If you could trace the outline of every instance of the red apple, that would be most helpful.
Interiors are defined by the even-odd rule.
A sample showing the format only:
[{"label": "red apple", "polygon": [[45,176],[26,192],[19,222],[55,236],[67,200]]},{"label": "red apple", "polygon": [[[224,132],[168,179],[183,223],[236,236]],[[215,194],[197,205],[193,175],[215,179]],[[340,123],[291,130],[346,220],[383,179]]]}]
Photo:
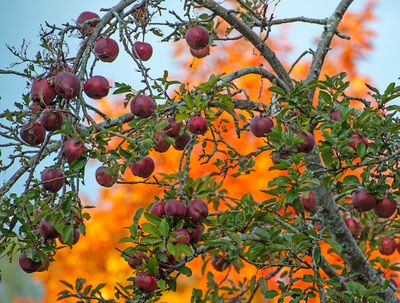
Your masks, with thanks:
[{"label": "red apple", "polygon": [[95,173],[95,178],[99,185],[106,187],[110,187],[115,184],[116,180],[117,182],[117,177],[112,174],[111,169],[106,166],[102,166],[98,167]]},{"label": "red apple", "polygon": [[368,147],[368,140],[366,138],[359,134],[355,134],[351,136],[351,140],[347,145],[353,149],[355,151],[357,151],[357,147],[358,143],[362,143],[363,144],[367,147]]},{"label": "red apple", "polygon": [[138,251],[136,252],[135,252],[134,256],[129,257],[127,261],[129,265],[132,269],[138,269],[142,265],[143,261],[148,259],[148,257],[145,253]]},{"label": "red apple", "polygon": [[386,255],[392,255],[394,252],[397,246],[397,244],[393,238],[389,237],[382,237],[380,240],[380,245],[379,250],[381,254]]},{"label": "red apple", "polygon": [[289,154],[285,152],[281,151],[275,151],[271,153],[271,158],[274,165],[278,165],[281,161],[281,160],[285,160],[289,159]]},{"label": "red apple", "polygon": [[331,119],[336,121],[340,121],[341,117],[341,115],[339,111],[334,111],[330,113],[330,117]]},{"label": "red apple", "polygon": [[54,168],[47,168],[42,171],[41,176],[41,181],[44,188],[48,191],[55,193],[59,191],[63,186],[65,181],[65,177],[63,173],[60,171]]},{"label": "red apple", "polygon": [[[83,11],[78,17],[76,22],[78,26],[82,26],[83,23],[89,20],[98,19],[99,19],[99,17],[96,13],[88,11]],[[97,20],[92,22],[88,25],[81,29],[80,30],[82,34],[82,35],[86,36],[91,34],[94,27],[95,28],[99,22],[99,20]]]},{"label": "red apple", "polygon": [[397,204],[395,200],[389,199],[386,195],[383,199],[379,200],[378,199],[376,205],[374,208],[375,213],[380,217],[383,218],[388,218],[394,214],[397,208]]},{"label": "red apple", "polygon": [[117,57],[119,53],[119,48],[118,43],[114,40],[110,38],[101,38],[97,39],[94,45],[94,51],[99,60],[100,60],[104,62],[113,62]]},{"label": "red apple", "polygon": [[47,255],[46,258],[43,262],[42,260],[40,267],[35,271],[38,272],[42,272],[48,270],[50,263],[50,259]]},{"label": "red apple", "polygon": [[176,122],[174,118],[173,117],[169,117],[168,119],[168,123],[169,123],[165,129],[164,127],[164,131],[167,136],[172,137],[178,137],[180,133],[181,127],[182,129],[183,123],[181,122]]},{"label": "red apple", "polygon": [[173,241],[174,244],[182,244],[189,245],[190,241],[190,236],[187,230],[185,229],[179,229],[172,232],[171,237]]},{"label": "red apple", "polygon": [[220,272],[224,271],[225,269],[229,267],[230,264],[231,263],[222,256],[218,255],[213,255],[211,261],[212,265],[214,268],[216,270]]},{"label": "red apple", "polygon": [[62,152],[68,163],[72,163],[75,159],[81,158],[86,149],[83,143],[82,142],[78,142],[71,138],[65,141],[63,145]]},{"label": "red apple", "polygon": [[144,42],[136,41],[133,45],[133,53],[136,58],[140,58],[140,60],[144,61],[148,61],[151,57],[153,53],[153,49],[151,45],[151,44]]},{"label": "red apple", "polygon": [[201,116],[195,116],[190,119],[188,123],[188,129],[194,134],[205,134],[208,128],[208,124],[205,118]]},{"label": "red apple", "polygon": [[74,74],[70,72],[62,72],[56,75],[54,82],[55,90],[58,96],[69,100],[78,97],[80,92],[81,87],[81,83],[78,77]]},{"label": "red apple", "polygon": [[344,220],[344,221],[347,227],[350,231],[354,238],[358,238],[360,234],[361,230],[361,226],[359,222],[356,219],[349,217]]},{"label": "red apple", "polygon": [[39,232],[43,237],[46,240],[56,239],[59,235],[59,234],[56,230],[53,222],[49,222],[43,219],[42,219],[39,224]]},{"label": "red apple", "polygon": [[191,233],[190,231],[190,242],[193,243],[197,243],[201,241],[203,230],[202,226],[199,224],[200,225],[196,225],[193,229]]},{"label": "red apple", "polygon": [[198,223],[202,221],[207,218],[208,214],[208,206],[203,200],[199,199],[195,199],[191,201],[190,201],[186,208],[186,216],[191,219],[194,223]]},{"label": "red apple", "polygon": [[154,136],[154,145],[155,143],[154,150],[161,153],[162,153],[166,152],[169,148],[171,144],[166,140],[168,137],[165,133],[157,132]]},{"label": "red apple", "polygon": [[199,50],[206,47],[208,45],[209,41],[209,33],[207,29],[201,26],[197,26],[189,29],[186,34],[186,41],[190,48],[194,49],[195,50]]},{"label": "red apple", "polygon": [[184,218],[186,214],[186,207],[182,200],[178,200],[172,199],[167,202],[164,209],[165,213],[167,216],[171,216],[179,218]]},{"label": "red apple", "polygon": [[151,97],[143,95],[136,95],[130,104],[130,108],[132,113],[137,116],[141,118],[147,118],[151,116],[155,110],[156,108],[156,104],[154,100]]},{"label": "red apple", "polygon": [[31,97],[32,101],[48,105],[53,101],[56,95],[56,93],[53,85],[50,84],[46,79],[40,78],[33,82],[31,89]]},{"label": "red apple", "polygon": [[309,212],[314,213],[317,211],[317,203],[315,197],[315,193],[313,192],[309,192],[307,193],[302,193],[300,197],[300,201],[302,204],[305,210]]},{"label": "red apple", "polygon": [[103,98],[107,96],[109,92],[109,84],[106,78],[102,76],[93,76],[85,82],[84,87],[84,91],[87,96],[93,99],[99,99]]},{"label": "red apple", "polygon": [[47,131],[55,131],[61,129],[63,124],[63,116],[61,112],[57,110],[51,109],[45,109],[42,113],[40,118],[40,122]]},{"label": "red apple", "polygon": [[31,112],[32,113],[37,113],[42,111],[43,109],[42,105],[40,104],[42,103],[36,102],[32,102],[29,107],[29,109]]},{"label": "red apple", "polygon": [[161,200],[160,202],[154,203],[150,211],[150,213],[161,218],[165,215],[165,205]]},{"label": "red apple", "polygon": [[154,291],[157,287],[157,281],[155,277],[149,273],[147,272],[140,272],[137,276],[135,280],[135,286],[142,291],[146,293],[150,293]]},{"label": "red apple", "polygon": [[132,164],[130,168],[133,174],[136,176],[143,178],[148,178],[153,172],[155,168],[155,164],[152,158],[148,157],[146,157]]},{"label": "red apple", "polygon": [[308,153],[312,151],[314,147],[315,143],[314,137],[311,133],[307,133],[301,132],[296,135],[300,136],[303,141],[304,142],[296,146],[297,152],[301,152]]},{"label": "red apple", "polygon": [[254,116],[251,121],[250,124],[250,129],[254,136],[259,137],[265,137],[267,133],[269,133],[272,129],[274,125],[272,120],[268,117],[258,116]]},{"label": "red apple", "polygon": [[20,256],[19,257],[19,263],[22,270],[28,273],[32,273],[38,270],[41,265],[41,262],[36,261],[33,259],[27,257],[26,252],[22,252]]},{"label": "red apple", "polygon": [[175,143],[174,148],[177,150],[184,150],[187,145],[189,142],[191,138],[189,134],[186,132],[181,135],[182,136],[175,137]]},{"label": "red apple", "polygon": [[375,196],[367,191],[365,188],[360,188],[355,190],[352,194],[352,201],[353,205],[358,211],[363,212],[373,209],[376,205],[377,204],[377,200]]},{"label": "red apple", "polygon": [[39,122],[33,122],[35,123],[31,123],[23,125],[20,131],[20,135],[21,139],[29,145],[33,146],[38,145],[44,142],[46,133],[45,129],[41,123]]},{"label": "red apple", "polygon": [[208,44],[207,46],[203,48],[198,50],[191,48],[190,49],[190,53],[191,53],[193,57],[198,58],[203,58],[209,55],[210,53],[210,48]]}]

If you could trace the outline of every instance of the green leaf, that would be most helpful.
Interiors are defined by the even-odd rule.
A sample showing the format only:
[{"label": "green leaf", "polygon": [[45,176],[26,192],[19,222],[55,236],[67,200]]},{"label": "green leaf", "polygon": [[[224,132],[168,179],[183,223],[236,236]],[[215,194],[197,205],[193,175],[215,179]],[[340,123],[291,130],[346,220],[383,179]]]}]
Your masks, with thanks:
[{"label": "green leaf", "polygon": [[138,222],[142,215],[142,212],[143,214],[145,208],[143,207],[144,208],[140,208],[137,210],[133,219],[133,223],[131,227],[130,228],[131,237],[134,238],[135,238],[137,234]]},{"label": "green leaf", "polygon": [[162,220],[160,224],[159,229],[159,230],[161,234],[163,237],[167,237],[169,233],[169,229],[170,229],[169,225],[165,218],[163,219]]}]

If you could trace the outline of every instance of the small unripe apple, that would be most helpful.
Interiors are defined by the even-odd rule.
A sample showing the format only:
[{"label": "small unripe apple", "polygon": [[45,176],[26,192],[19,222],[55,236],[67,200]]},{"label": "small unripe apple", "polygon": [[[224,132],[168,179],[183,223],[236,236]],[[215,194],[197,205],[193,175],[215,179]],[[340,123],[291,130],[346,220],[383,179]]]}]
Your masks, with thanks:
[{"label": "small unripe apple", "polygon": [[250,124],[250,129],[253,135],[257,137],[265,137],[267,133],[269,133],[272,129],[274,125],[272,120],[268,117],[258,116],[254,116],[251,121]]},{"label": "small unripe apple", "polygon": [[59,235],[59,234],[55,228],[54,224],[53,222],[49,222],[43,219],[42,219],[39,224],[39,232],[43,237],[46,240],[56,239]]},{"label": "small unripe apple", "polygon": [[35,271],[38,272],[42,272],[48,270],[50,263],[50,259],[47,255],[46,258],[44,261],[40,262],[41,264],[37,270]]},{"label": "small unripe apple", "polygon": [[[83,23],[89,20],[95,19],[99,19],[99,17],[96,13],[88,11],[83,11],[78,17],[76,22],[78,26],[82,26]],[[95,27],[96,27],[99,22],[98,20],[91,22],[90,25],[80,29],[80,32],[85,36],[90,35]]]},{"label": "small unripe apple", "polygon": [[189,142],[191,138],[189,134],[186,132],[180,136],[173,138],[175,139],[175,143],[174,148],[177,150],[184,150],[187,145]]},{"label": "small unripe apple", "polygon": [[150,293],[154,291],[157,287],[157,281],[155,277],[149,273],[147,272],[140,272],[137,276],[135,280],[135,286],[142,291],[146,293]]},{"label": "small unripe apple", "polygon": [[27,257],[26,252],[22,252],[20,256],[19,257],[19,262],[21,269],[27,273],[32,273],[37,271],[41,265],[41,263],[40,261],[36,261]]},{"label": "small unripe apple", "polygon": [[104,62],[113,62],[117,57],[119,53],[119,48],[118,43],[114,40],[110,38],[100,38],[98,39],[97,39],[94,45],[94,51],[98,59]]},{"label": "small unripe apple", "polygon": [[353,205],[358,211],[363,212],[368,211],[372,209],[376,206],[377,202],[377,200],[375,196],[367,191],[365,188],[357,188],[352,194],[352,201]]},{"label": "small unripe apple", "polygon": [[300,197],[300,201],[302,204],[305,210],[309,212],[314,213],[317,211],[317,203],[315,197],[315,193],[313,192],[309,192],[307,193],[302,193]]},{"label": "small unripe apple", "polygon": [[333,111],[330,113],[330,117],[332,120],[339,121],[340,121],[341,117],[341,115],[339,111]]},{"label": "small unripe apple", "polygon": [[174,118],[172,117],[170,117],[167,119],[169,124],[164,129],[165,134],[170,137],[178,137],[183,124],[182,122],[176,122]]},{"label": "small unripe apple", "polygon": [[44,188],[48,191],[55,193],[59,191],[63,186],[65,181],[65,177],[63,173],[60,171],[54,168],[47,168],[42,171],[41,176],[41,182]]},{"label": "small unripe apple", "polygon": [[81,158],[86,149],[83,143],[82,142],[78,142],[71,138],[65,141],[63,145],[62,152],[68,163],[72,163],[75,159]]},{"label": "small unripe apple", "polygon": [[32,101],[42,104],[45,103],[43,104],[49,105],[54,99],[56,95],[56,93],[53,85],[52,85],[45,79],[41,78],[34,81],[31,88],[31,97]]},{"label": "small unripe apple", "polygon": [[61,129],[63,124],[63,116],[61,112],[57,110],[51,109],[45,109],[42,113],[40,117],[40,122],[47,131],[55,131]]},{"label": "small unripe apple", "polygon": [[351,136],[351,140],[347,145],[353,149],[355,151],[357,151],[357,147],[358,143],[361,143],[365,145],[365,147],[368,147],[368,140],[366,138],[359,134],[355,134]]},{"label": "small unripe apple", "polygon": [[379,200],[378,199],[376,205],[374,208],[375,213],[380,217],[383,218],[388,218],[394,214],[397,208],[397,204],[395,200],[389,199],[386,195],[383,199]]},{"label": "small unripe apple", "polygon": [[143,178],[148,178],[153,172],[155,168],[155,164],[152,158],[148,157],[146,157],[132,164],[130,167],[131,170],[134,175]]},{"label": "small unripe apple", "polygon": [[190,236],[187,230],[185,229],[179,229],[172,232],[171,237],[173,241],[174,244],[182,244],[189,245],[190,241]]},{"label": "small unripe apple", "polygon": [[151,45],[151,44],[144,42],[136,41],[133,45],[133,53],[136,58],[140,58],[140,60],[144,61],[148,61],[151,57],[153,53],[153,49]]},{"label": "small unripe apple", "polygon": [[154,203],[150,211],[150,213],[161,218],[164,216],[165,216],[165,205],[161,200],[160,202]]},{"label": "small unripe apple", "polygon": [[31,123],[23,125],[20,131],[20,136],[23,141],[32,146],[38,145],[44,142],[46,133],[45,129],[41,123],[39,122],[33,122],[35,123]]},{"label": "small unripe apple", "polygon": [[81,83],[78,77],[74,74],[70,72],[62,72],[58,74],[57,75],[54,80],[54,85],[57,95],[61,97],[69,100],[78,97],[80,92],[81,87]]},{"label": "small unripe apple", "polygon": [[222,256],[218,255],[213,255],[211,261],[212,265],[214,268],[216,270],[220,272],[224,271],[225,269],[229,267],[230,264],[231,263]]},{"label": "small unripe apple", "polygon": [[205,57],[209,55],[210,53],[210,47],[208,44],[207,46],[203,48],[198,50],[191,48],[190,49],[190,53],[191,53],[193,57],[198,58],[200,59]]},{"label": "small unripe apple", "polygon": [[182,200],[178,200],[172,199],[167,202],[164,209],[165,213],[167,216],[171,216],[179,218],[184,218],[186,214],[186,207]]},{"label": "small unripe apple", "polygon": [[135,96],[130,104],[130,108],[132,113],[137,116],[141,118],[147,118],[151,116],[155,110],[156,108],[156,103],[151,97],[144,95],[139,95]]},{"label": "small unripe apple", "polygon": [[308,153],[312,151],[314,147],[315,143],[314,137],[311,133],[307,133],[301,132],[297,135],[300,136],[303,141],[304,142],[298,145],[297,146],[297,152],[301,152]]},{"label": "small unripe apple", "polygon": [[164,133],[158,132],[154,134],[154,150],[158,152],[163,153],[167,151],[171,145],[166,139],[169,137]]},{"label": "small unripe apple", "polygon": [[191,233],[190,231],[190,242],[193,243],[197,243],[201,241],[202,237],[203,229],[201,225],[199,224],[200,225],[196,225],[193,229]]},{"label": "small unripe apple", "polygon": [[113,175],[110,171],[111,169],[106,166],[100,166],[96,171],[95,173],[95,177],[98,184],[105,187],[110,187],[115,184],[116,180],[117,182],[117,177]]},{"label": "small unripe apple", "polygon": [[381,254],[386,255],[392,255],[394,252],[397,246],[397,244],[393,238],[389,237],[382,237],[380,240],[380,245],[379,250]]},{"label": "small unripe apple", "polygon": [[129,257],[127,261],[129,265],[132,269],[138,269],[142,265],[143,261],[148,259],[148,257],[145,253],[138,251],[136,252],[135,252],[134,256]]},{"label": "small unripe apple", "polygon": [[361,230],[361,226],[359,222],[356,219],[349,217],[344,220],[344,221],[347,227],[350,231],[354,238],[358,238],[360,234]]},{"label": "small unripe apple", "polygon": [[188,123],[188,129],[194,134],[205,134],[208,128],[208,124],[207,121],[204,117],[200,116],[195,116],[190,119]]},{"label": "small unripe apple", "polygon": [[103,98],[107,96],[109,92],[109,83],[105,77],[101,76],[93,76],[85,82],[84,87],[84,91],[87,96],[93,99],[99,99]]},{"label": "small unripe apple", "polygon": [[209,41],[209,33],[207,29],[201,26],[197,26],[189,29],[186,34],[186,41],[190,48],[194,49],[195,50],[199,50],[206,47],[208,45]]},{"label": "small unripe apple", "polygon": [[186,216],[191,219],[194,223],[198,223],[202,221],[207,218],[208,214],[208,206],[203,200],[199,199],[195,199],[191,201],[190,201],[186,208]]}]

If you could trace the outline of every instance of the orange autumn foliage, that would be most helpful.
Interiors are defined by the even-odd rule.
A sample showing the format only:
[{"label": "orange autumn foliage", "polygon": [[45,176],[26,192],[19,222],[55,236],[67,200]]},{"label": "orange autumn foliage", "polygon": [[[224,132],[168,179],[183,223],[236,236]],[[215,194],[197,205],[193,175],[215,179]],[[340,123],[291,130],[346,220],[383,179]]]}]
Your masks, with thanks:
[{"label": "orange autumn foliage", "polygon": [[[90,211],[92,218],[86,223],[87,233],[72,250],[68,249],[59,250],[55,258],[56,262],[52,264],[48,272],[34,274],[36,278],[42,280],[45,288],[45,296],[42,302],[54,302],[57,295],[64,287],[58,280],[65,280],[72,282],[79,277],[85,277],[91,284],[108,283],[103,293],[106,298],[114,293],[113,285],[117,282],[124,284],[126,280],[133,272],[115,248],[126,247],[117,241],[127,235],[127,230],[122,228],[130,225],[136,209],[151,204],[153,195],[160,195],[163,190],[155,186],[138,184],[136,185],[116,185],[110,189],[101,189],[98,203],[86,200],[86,204],[94,204],[97,208]],[[368,78],[360,74],[357,68],[357,62],[368,54],[372,49],[371,40],[375,33],[368,28],[369,23],[374,20],[374,7],[371,0],[360,12],[347,13],[340,27],[341,32],[351,37],[350,41],[334,38],[332,50],[328,55],[322,74],[333,75],[343,71],[348,71],[352,94],[360,96],[367,94],[364,82],[371,82]],[[175,58],[186,58],[180,62],[182,67],[180,72],[186,75],[185,81],[193,85],[205,80],[210,74],[229,73],[246,66],[268,65],[256,52],[248,42],[234,41],[229,43],[217,43],[211,50],[211,55],[201,60],[190,58],[188,47],[176,47]],[[236,178],[227,175],[223,187],[228,190],[230,196],[238,197],[250,192],[255,199],[261,201],[268,197],[259,190],[265,189],[268,182],[283,172],[267,170],[273,165],[269,153],[263,153],[256,158],[255,172]],[[193,273],[192,278],[179,278],[177,292],[165,293],[161,302],[189,302],[193,287],[206,289],[206,278],[199,272],[204,260],[197,258],[190,263]],[[268,89],[270,84],[256,75],[249,75],[235,81],[238,87],[245,88],[251,99],[269,102],[270,96]],[[250,153],[263,144],[263,139],[255,139],[250,133],[242,133],[241,138],[236,138],[233,125],[231,123],[224,138],[229,138],[229,143],[243,154]],[[177,170],[177,161],[182,153],[171,148],[166,154],[151,153],[156,163],[156,174],[162,172],[173,172]],[[192,156],[190,176],[197,177],[216,170],[211,164],[199,165],[198,156],[201,152],[201,147],[196,147]],[[113,117],[126,112],[122,100],[103,100],[98,103],[102,110]],[[304,79],[310,62],[304,58],[293,70],[292,77],[296,79]],[[290,42],[271,38],[268,43],[275,49],[281,50],[279,54],[288,55]],[[229,277],[234,280],[245,276],[250,277],[256,273],[254,267],[246,265],[239,275],[231,268]],[[215,273],[216,281],[224,279],[226,273]],[[128,171],[124,177],[128,180],[136,180]],[[337,263],[337,258],[331,254],[329,260]],[[268,271],[257,273],[257,275],[267,275]],[[269,287],[274,288],[274,282],[270,280]],[[303,282],[299,282],[298,287],[306,287]],[[261,297],[256,302],[264,302]],[[73,302],[73,300],[66,300],[62,302]],[[291,63],[286,62],[287,69]],[[220,153],[217,157],[224,157]]]}]

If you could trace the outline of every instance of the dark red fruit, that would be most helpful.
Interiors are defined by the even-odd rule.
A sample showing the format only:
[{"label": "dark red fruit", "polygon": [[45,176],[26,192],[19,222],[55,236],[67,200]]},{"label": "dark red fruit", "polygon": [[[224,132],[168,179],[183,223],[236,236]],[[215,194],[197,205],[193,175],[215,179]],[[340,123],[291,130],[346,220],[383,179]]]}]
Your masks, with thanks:
[{"label": "dark red fruit", "polygon": [[289,154],[281,151],[275,151],[271,153],[271,158],[274,165],[278,165],[279,164],[281,160],[285,160],[289,159]]},{"label": "dark red fruit", "polygon": [[198,58],[203,58],[209,55],[210,53],[210,48],[208,44],[207,46],[203,48],[198,50],[191,48],[190,47],[190,51],[193,57]]},{"label": "dark red fruit", "polygon": [[191,138],[189,134],[186,132],[182,134],[182,135],[175,138],[175,143],[174,148],[177,150],[184,150],[187,145],[189,142]]},{"label": "dark red fruit", "polygon": [[194,223],[198,223],[202,221],[207,218],[208,214],[208,206],[203,200],[199,199],[195,199],[191,201],[190,201],[186,208],[186,216],[191,219]]},{"label": "dark red fruit", "polygon": [[164,133],[159,132],[154,134],[154,145],[155,143],[154,150],[161,153],[162,153],[166,152],[169,148],[171,144],[166,140],[169,137]]},{"label": "dark red fruit", "polygon": [[172,199],[174,200],[169,200],[166,204],[164,209],[165,213],[167,216],[171,216],[179,218],[184,218],[186,214],[186,207],[182,200],[176,200]]},{"label": "dark red fruit", "polygon": [[358,211],[363,212],[368,211],[372,209],[376,206],[377,202],[377,200],[375,196],[367,191],[365,188],[360,188],[355,190],[352,194],[352,201],[353,205]]},{"label": "dark red fruit", "polygon": [[44,188],[48,191],[55,193],[59,191],[63,186],[65,181],[65,177],[63,173],[60,171],[54,168],[47,168],[42,171],[41,176],[41,181]]},{"label": "dark red fruit", "polygon": [[397,244],[393,238],[389,237],[382,237],[380,240],[380,245],[379,250],[381,254],[386,255],[392,255],[394,252],[397,246]]},{"label": "dark red fruit", "polygon": [[167,252],[165,255],[166,256],[166,260],[165,262],[163,261],[160,262],[160,267],[163,268],[169,268],[169,267],[174,265],[176,264],[176,260],[174,256],[171,254]]},{"label": "dark red fruit", "polygon": [[186,34],[186,41],[190,48],[194,49],[195,50],[199,50],[204,48],[208,45],[209,41],[209,33],[207,29],[201,26],[197,26],[189,29]]},{"label": "dark red fruit", "polygon": [[36,271],[37,272],[42,272],[48,270],[50,263],[50,259],[49,257],[45,257],[47,258],[43,261],[42,261],[40,266],[39,267]]},{"label": "dark red fruit", "polygon": [[32,102],[29,107],[29,110],[33,113],[37,113],[43,110],[43,109],[42,105],[38,102]]},{"label": "dark red fruit", "polygon": [[339,121],[341,119],[341,115],[339,111],[334,111],[330,113],[330,117],[332,120]]},{"label": "dark red fruit", "polygon": [[40,78],[34,81],[31,88],[31,97],[32,101],[45,104],[48,105],[53,101],[56,95],[56,93],[53,85],[52,85],[45,79]]},{"label": "dark red fruit", "polygon": [[250,129],[254,136],[259,137],[265,137],[267,133],[269,133],[272,129],[274,125],[272,120],[268,117],[258,116],[254,116],[256,117],[253,117],[250,123]]},{"label": "dark red fruit", "polygon": [[349,217],[344,220],[344,221],[347,227],[350,231],[354,238],[358,238],[360,234],[361,230],[361,226],[359,222],[356,219]]},{"label": "dark red fruit", "polygon": [[380,217],[383,218],[388,218],[394,214],[397,208],[397,204],[395,200],[389,199],[386,195],[383,199],[379,200],[378,199],[376,205],[374,208],[375,213]]},{"label": "dark red fruit", "polygon": [[208,128],[208,124],[205,118],[201,116],[195,116],[190,119],[188,123],[188,129],[194,134],[205,134]]},{"label": "dark red fruit", "polygon": [[150,211],[150,213],[161,218],[162,217],[165,215],[165,204],[161,201],[154,204],[153,205]]},{"label": "dark red fruit", "polygon": [[97,181],[99,185],[106,187],[110,187],[115,184],[116,180],[117,182],[117,177],[112,174],[110,170],[112,170],[111,169],[105,166],[101,166],[96,170],[95,175],[96,181]]},{"label": "dark red fruit", "polygon": [[77,142],[73,139],[70,138],[65,141],[63,145],[62,152],[68,163],[72,163],[75,159],[81,158],[83,154],[86,149],[83,143],[81,142]]},{"label": "dark red fruit", "polygon": [[128,261],[129,266],[133,269],[138,269],[142,265],[143,261],[148,259],[148,257],[145,253],[138,251],[139,252],[135,252],[134,256],[128,258],[127,263]]},{"label": "dark red fruit", "polygon": [[119,53],[119,48],[118,43],[114,40],[110,38],[100,38],[96,40],[94,47],[94,51],[99,60],[103,61],[104,62],[113,62],[117,57]]},{"label": "dark red fruit", "polygon": [[59,234],[56,230],[53,222],[49,222],[43,219],[42,219],[39,224],[39,232],[43,237],[46,240],[56,239],[59,235]]},{"label": "dark red fruit", "polygon": [[81,87],[81,83],[78,77],[74,74],[70,72],[62,72],[56,75],[54,82],[55,90],[58,96],[59,96],[66,99],[72,99],[79,96],[80,91]]},{"label": "dark red fruit", "polygon": [[42,113],[40,118],[40,122],[47,131],[55,131],[61,129],[63,124],[63,117],[62,113],[56,110],[52,109],[45,109]]},{"label": "dark red fruit", "polygon": [[87,96],[93,99],[99,99],[103,98],[107,96],[109,92],[109,83],[105,77],[101,76],[93,76],[85,82],[84,87],[84,91]]},{"label": "dark red fruit", "polygon": [[153,172],[155,168],[155,164],[152,158],[148,157],[146,157],[134,163],[129,167],[134,175],[143,178],[148,178]]},{"label": "dark red fruit", "polygon": [[[86,12],[82,12],[78,17],[76,22],[78,26],[82,26],[83,23],[89,20],[95,19],[99,19],[99,17],[96,13],[88,11],[84,11]],[[80,30],[82,34],[82,35],[86,36],[91,34],[92,30],[96,27],[96,25],[100,22],[98,20],[91,22],[91,23]]]},{"label": "dark red fruit", "polygon": [[197,243],[201,241],[203,230],[201,224],[197,225],[193,228],[192,232],[190,232],[190,242],[193,243]]},{"label": "dark red fruit", "polygon": [[138,274],[135,280],[135,284],[137,288],[144,292],[149,293],[153,292],[157,287],[157,281],[155,277],[149,273],[147,272],[142,272]]},{"label": "dark red fruit", "polygon": [[216,270],[220,272],[224,271],[225,269],[229,267],[230,263],[230,262],[223,257],[218,255],[213,255],[211,261],[212,265],[214,268]]},{"label": "dark red fruit", "polygon": [[358,134],[355,134],[351,136],[351,140],[347,145],[353,149],[355,151],[357,151],[357,146],[360,142],[366,146],[364,147],[368,147],[368,140],[364,137],[363,136]]},{"label": "dark red fruit", "polygon": [[309,212],[314,213],[317,211],[317,203],[315,198],[315,194],[314,192],[310,192],[308,193],[302,193],[300,197],[300,201],[302,204],[305,210]]},{"label": "dark red fruit", "polygon": [[131,112],[135,115],[141,118],[147,118],[151,116],[156,108],[156,104],[154,100],[151,97],[143,95],[138,95],[136,96],[135,96],[130,105]]},{"label": "dark red fruit", "polygon": [[303,143],[299,144],[297,147],[297,152],[301,152],[308,153],[312,151],[314,147],[315,143],[314,137],[311,133],[307,133],[301,132],[297,135],[300,136],[303,141]]},{"label": "dark red fruit", "polygon": [[171,237],[173,239],[173,243],[176,244],[182,244],[189,245],[190,241],[190,236],[187,230],[185,229],[179,229],[172,232]]},{"label": "dark red fruit", "polygon": [[20,256],[19,257],[19,263],[22,270],[28,273],[32,273],[38,270],[41,265],[41,262],[34,261],[34,260],[27,257],[26,252],[22,252]]},{"label": "dark red fruit", "polygon": [[178,137],[183,124],[182,122],[176,122],[174,118],[173,117],[169,117],[168,120],[169,123],[165,129],[164,127],[164,131],[167,136],[172,137]]},{"label": "dark red fruit", "polygon": [[44,127],[43,126],[40,122],[36,122],[32,123],[23,125],[20,131],[20,136],[23,141],[32,146],[38,145],[44,142],[46,132]]},{"label": "dark red fruit", "polygon": [[140,60],[145,61],[149,60],[151,57],[153,53],[153,49],[151,45],[151,44],[144,42],[140,42],[138,41],[134,43],[133,48],[133,54],[134,54],[136,58],[140,58]]}]

